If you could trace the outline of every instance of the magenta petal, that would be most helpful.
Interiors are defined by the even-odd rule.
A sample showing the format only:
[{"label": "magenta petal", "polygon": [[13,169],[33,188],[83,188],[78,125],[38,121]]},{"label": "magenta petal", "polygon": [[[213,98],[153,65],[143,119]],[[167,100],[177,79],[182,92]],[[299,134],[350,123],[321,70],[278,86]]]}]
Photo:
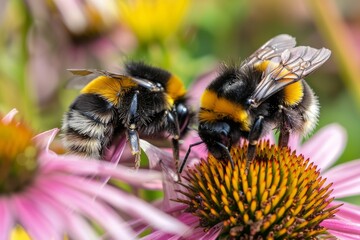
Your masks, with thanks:
[{"label": "magenta petal", "polygon": [[341,204],[343,204],[344,205],[340,206],[339,210],[336,214],[335,213],[336,217],[350,221],[357,224],[360,224],[360,208],[359,206],[344,202],[337,201],[333,201],[329,206],[330,207]]},{"label": "magenta petal", "polygon": [[338,198],[356,195],[360,194],[360,188],[355,186],[360,186],[360,159],[358,160],[354,160],[334,167],[325,172],[323,176],[327,178],[329,182],[333,182],[333,188],[334,190],[333,195]]},{"label": "magenta petal", "polygon": [[15,224],[14,222],[13,215],[11,212],[11,211],[7,202],[8,200],[9,199],[3,197],[1,198],[0,199],[0,220],[1,218],[0,225],[0,239],[8,239],[11,231]]},{"label": "magenta petal", "polygon": [[63,235],[66,234],[72,239],[98,239],[98,237],[94,230],[89,224],[89,223],[70,210],[67,205],[62,205],[61,202],[56,199],[55,194],[52,194],[52,190],[58,194],[62,193],[59,188],[58,188],[47,179],[44,179],[45,184],[43,183],[38,183],[38,188],[33,190],[35,194],[39,194],[40,198],[46,202],[49,207],[52,207],[52,209],[56,215],[52,218],[58,218],[60,222],[57,226],[60,230],[63,226],[63,229],[60,233],[60,239],[63,239]]},{"label": "magenta petal", "polygon": [[340,237],[341,236],[347,236],[349,240],[350,239],[358,239],[360,235],[360,226],[359,224],[355,224],[349,221],[346,221],[338,219],[326,219],[320,224],[324,227],[328,229],[328,231],[336,236]]},{"label": "magenta petal", "polygon": [[306,142],[301,147],[300,153],[304,154],[305,158],[309,158],[318,165],[321,170],[323,171],[330,166],[336,161],[343,151],[346,145],[347,134],[344,128],[337,124],[330,124],[320,130]]},{"label": "magenta petal", "polygon": [[[92,219],[105,229],[113,238],[118,239],[132,239],[135,237],[131,230],[122,222],[120,217],[110,208],[105,208],[105,205],[99,204],[93,196],[89,196],[79,191],[75,191],[75,190],[64,185],[57,184],[57,186],[48,186],[49,191],[51,191],[54,198],[62,202],[64,206],[68,206],[79,214],[86,216],[90,219]],[[83,187],[86,188],[87,182],[83,181]],[[53,187],[51,188],[57,190],[55,191],[50,190],[49,187]],[[46,186],[46,182],[42,185]],[[104,218],[107,221],[103,221]],[[59,176],[61,178],[63,177]]]},{"label": "magenta petal", "polygon": [[44,153],[39,157],[43,163],[42,170],[44,174],[52,174],[52,172],[57,172],[61,171],[66,172],[71,174],[84,175],[93,175],[105,177],[111,176],[117,179],[121,180],[130,184],[138,185],[140,186],[145,183],[152,183],[157,184],[158,180],[162,179],[162,174],[159,172],[147,170],[141,170],[135,171],[132,169],[104,161],[96,161],[98,160],[91,161],[75,156],[71,156],[69,155],[65,157],[55,156],[49,153]]},{"label": "magenta petal", "polygon": [[345,163],[335,166],[328,170],[324,173],[323,174],[324,177],[328,178],[329,181],[332,182],[340,184],[349,180],[357,176],[360,176],[360,159],[356,160],[353,160],[349,162]]},{"label": "magenta petal", "polygon": [[[142,218],[150,224],[155,227],[161,229],[170,233],[182,233],[188,229],[188,227],[184,225],[176,219],[171,217],[163,212],[153,207],[149,204],[133,196],[108,186],[104,186],[102,189],[101,194],[97,196],[97,199],[101,199],[120,209],[126,210],[128,214],[136,215]],[[69,176],[67,176],[57,180],[65,184],[69,185],[78,190],[86,192],[93,195],[98,193],[98,190],[101,185],[102,184],[94,182],[88,183],[86,188],[82,188],[82,183],[79,179]]]},{"label": "magenta petal", "polygon": [[2,118],[1,121],[5,124],[7,124],[11,122],[14,117],[18,112],[18,110],[16,109],[12,109],[9,113],[5,115],[6,116]]},{"label": "magenta petal", "polygon": [[14,210],[17,214],[17,218],[19,222],[33,239],[45,240],[50,239],[54,236],[56,236],[56,234],[52,229],[51,225],[45,217],[38,211],[38,207],[32,201],[25,197],[19,196],[15,196],[17,197],[13,197],[12,206]]},{"label": "magenta petal", "polygon": [[117,165],[118,164],[123,153],[126,146],[127,141],[125,137],[124,137],[119,140],[119,141],[116,145],[116,146],[115,150],[110,158],[110,162],[111,162]]},{"label": "magenta petal", "polygon": [[329,230],[329,233],[336,237],[336,239],[343,240],[351,240],[360,239],[358,235],[356,234],[351,234],[340,232],[342,231]]}]

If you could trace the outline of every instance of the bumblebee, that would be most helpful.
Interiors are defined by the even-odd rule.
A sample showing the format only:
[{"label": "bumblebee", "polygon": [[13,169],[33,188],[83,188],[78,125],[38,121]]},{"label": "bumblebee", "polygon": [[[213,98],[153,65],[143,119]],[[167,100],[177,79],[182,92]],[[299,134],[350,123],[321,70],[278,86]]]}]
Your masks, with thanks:
[{"label": "bumblebee", "polygon": [[278,145],[282,147],[288,144],[290,133],[297,133],[305,135],[313,130],[318,120],[319,110],[318,100],[313,91],[303,79],[318,68],[330,57],[331,51],[325,48],[317,49],[305,46],[295,47],[296,43],[295,39],[288,35],[282,34],[271,39],[262,46],[238,66],[224,66],[218,76],[208,86],[202,95],[198,117],[198,133],[202,141],[194,143],[190,146],[180,169],[181,172],[191,148],[204,142],[211,154],[218,159],[230,160],[232,165],[234,165],[228,150],[241,139],[246,139],[249,145],[247,155],[248,162],[254,158],[258,140],[275,128],[279,133]]},{"label": "bumblebee", "polygon": [[64,145],[69,152],[97,159],[104,157],[105,150],[113,141],[115,136],[126,135],[127,139],[130,144],[132,154],[135,155],[135,168],[139,168],[140,160],[140,150],[139,137],[145,136],[159,136],[164,137],[171,136],[176,168],[179,160],[179,138],[186,132],[191,116],[186,100],[186,90],[181,80],[165,70],[147,65],[141,62],[127,62],[124,67],[124,73],[120,74],[99,70],[73,69],[69,71],[76,76],[69,85],[73,87],[83,87],[80,94],[70,106],[63,119],[62,132]]}]

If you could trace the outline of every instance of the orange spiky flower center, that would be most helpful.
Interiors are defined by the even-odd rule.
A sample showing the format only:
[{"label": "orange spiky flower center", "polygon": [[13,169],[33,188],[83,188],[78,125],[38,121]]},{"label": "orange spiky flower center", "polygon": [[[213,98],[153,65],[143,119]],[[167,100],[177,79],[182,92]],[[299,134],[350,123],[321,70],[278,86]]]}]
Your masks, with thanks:
[{"label": "orange spiky flower center", "polygon": [[326,179],[322,178],[316,165],[307,160],[301,155],[297,155],[288,148],[279,148],[266,142],[261,142],[257,147],[255,159],[250,163],[246,172],[246,159],[247,145],[240,147],[235,147],[230,151],[235,165],[233,169],[229,162],[219,161],[209,154],[207,161],[203,161],[188,171],[185,177],[189,184],[181,183],[188,191],[181,191],[187,198],[176,200],[188,205],[187,210],[199,218],[199,226],[206,231],[215,226],[223,225],[219,239],[313,239],[328,235],[325,228],[319,224],[324,220],[333,217],[339,206],[333,207],[328,207],[333,198],[330,197],[332,184],[326,184]]},{"label": "orange spiky flower center", "polygon": [[0,194],[3,193],[7,194],[9,193],[21,191],[25,187],[31,182],[35,174],[34,174],[37,168],[37,158],[38,150],[32,140],[33,132],[22,123],[11,122],[6,124],[0,121]]}]

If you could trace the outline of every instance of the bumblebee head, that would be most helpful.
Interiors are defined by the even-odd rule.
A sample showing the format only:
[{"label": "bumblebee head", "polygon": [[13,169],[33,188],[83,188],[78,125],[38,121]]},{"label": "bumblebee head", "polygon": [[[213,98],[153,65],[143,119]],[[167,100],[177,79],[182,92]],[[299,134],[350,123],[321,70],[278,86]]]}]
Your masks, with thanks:
[{"label": "bumblebee head", "polygon": [[201,138],[207,146],[209,151],[215,158],[220,159],[224,159],[228,157],[228,152],[232,145],[240,139],[240,131],[238,131],[233,127],[231,123],[224,121],[217,122],[200,122],[198,131]]}]

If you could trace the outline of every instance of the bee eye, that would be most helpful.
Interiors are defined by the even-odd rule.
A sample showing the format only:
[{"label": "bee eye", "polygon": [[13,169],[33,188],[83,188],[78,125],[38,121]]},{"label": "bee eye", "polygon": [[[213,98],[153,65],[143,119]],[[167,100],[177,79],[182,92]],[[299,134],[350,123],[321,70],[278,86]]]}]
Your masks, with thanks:
[{"label": "bee eye", "polygon": [[187,128],[190,118],[190,114],[188,108],[182,103],[178,103],[176,106],[176,110],[179,124],[180,130],[180,132],[183,132]]},{"label": "bee eye", "polygon": [[247,99],[246,103],[245,103],[247,107],[254,106],[255,105],[255,101],[253,99],[249,98],[250,99]]}]

